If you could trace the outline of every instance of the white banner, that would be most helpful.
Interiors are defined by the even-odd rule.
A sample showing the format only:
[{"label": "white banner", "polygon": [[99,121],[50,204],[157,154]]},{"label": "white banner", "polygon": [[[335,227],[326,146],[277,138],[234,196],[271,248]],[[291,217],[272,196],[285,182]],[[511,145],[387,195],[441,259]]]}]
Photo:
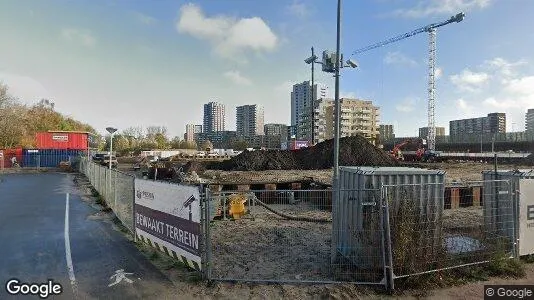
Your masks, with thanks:
[{"label": "white banner", "polygon": [[534,179],[520,179],[520,197],[519,220],[519,256],[534,254]]},{"label": "white banner", "polygon": [[200,246],[201,231],[200,226],[200,193],[198,187],[165,183],[139,179],[135,179],[135,225],[137,235],[149,240],[154,246],[170,255],[180,259],[196,269],[200,270],[201,259]]}]

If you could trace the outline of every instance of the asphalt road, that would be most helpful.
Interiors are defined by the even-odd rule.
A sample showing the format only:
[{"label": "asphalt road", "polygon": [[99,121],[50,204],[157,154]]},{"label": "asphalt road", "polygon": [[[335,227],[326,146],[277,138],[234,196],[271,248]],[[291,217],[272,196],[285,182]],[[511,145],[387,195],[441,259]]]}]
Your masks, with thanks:
[{"label": "asphalt road", "polygon": [[[153,299],[172,298],[172,284],[159,270],[154,267],[122,233],[114,229],[111,224],[93,216],[98,210],[82,200],[82,196],[73,183],[73,175],[54,173],[43,174],[8,174],[0,175],[0,285],[0,299],[23,299],[27,297],[13,297],[6,292],[6,282],[13,278],[28,283],[45,283],[50,279],[61,284],[64,293],[51,299]],[[115,281],[109,278],[121,269],[130,274],[125,276],[132,281],[123,280],[114,285],[108,286]],[[27,296],[32,299],[38,299],[37,296]]]}]

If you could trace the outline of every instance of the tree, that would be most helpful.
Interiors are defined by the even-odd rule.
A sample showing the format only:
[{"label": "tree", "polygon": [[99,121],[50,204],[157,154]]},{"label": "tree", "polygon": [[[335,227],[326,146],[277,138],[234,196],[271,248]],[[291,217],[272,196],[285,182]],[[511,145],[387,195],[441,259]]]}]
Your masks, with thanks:
[{"label": "tree", "polygon": [[180,149],[180,142],[181,142],[179,137],[177,136],[176,136],[170,141],[170,145],[171,149]]},{"label": "tree", "polygon": [[238,140],[233,143],[233,149],[237,151],[242,151],[250,147],[249,143],[243,140]]},{"label": "tree", "polygon": [[192,141],[181,140],[179,149],[197,149],[197,145],[196,142]]},{"label": "tree", "polygon": [[213,150],[213,144],[208,140],[207,140],[202,143],[201,148],[200,150],[205,151],[209,151]]}]

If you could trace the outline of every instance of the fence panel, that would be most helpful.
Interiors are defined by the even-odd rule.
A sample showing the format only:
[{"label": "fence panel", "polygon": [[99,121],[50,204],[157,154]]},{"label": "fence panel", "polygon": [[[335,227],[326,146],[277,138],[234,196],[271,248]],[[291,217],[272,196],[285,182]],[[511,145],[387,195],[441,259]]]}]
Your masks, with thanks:
[{"label": "fence panel", "polygon": [[[371,220],[360,229],[351,228],[352,224],[344,223],[337,234],[347,237],[351,236],[363,239],[362,235],[368,234],[367,241],[378,248],[372,249],[367,248],[351,249],[347,246],[332,245],[332,190],[275,190],[231,191],[215,192],[206,190],[206,216],[207,264],[207,275],[209,279],[287,283],[292,282],[336,282],[345,281],[380,284],[384,276],[382,259],[381,230],[371,233],[374,229],[381,228],[379,221],[380,208],[366,213]],[[358,264],[363,256],[377,258],[371,265]],[[337,260],[332,261],[332,250],[334,246],[341,253]],[[351,195],[362,195],[362,192],[350,191]],[[245,214],[239,214],[243,209]]]},{"label": "fence panel", "polygon": [[[472,191],[473,195],[463,195],[462,199],[478,199],[478,203],[482,202],[483,206],[477,205],[463,205],[444,210],[443,192],[436,193],[438,189],[432,184],[410,185],[392,185],[384,186],[384,196],[388,202],[389,224],[389,231],[391,238],[391,253],[393,264],[394,278],[399,278],[442,270],[451,268],[462,267],[486,262],[497,257],[508,257],[513,256],[514,245],[513,234],[510,234],[514,229],[511,193],[509,184],[505,181],[496,181],[491,183],[492,188],[484,188],[489,182],[474,182],[468,183],[478,188],[467,190]],[[495,209],[496,205],[501,207]]]},{"label": "fence panel", "polygon": [[113,211],[122,224],[133,234],[135,234],[135,230],[133,214],[134,206],[134,183],[135,177],[117,170],[110,169],[90,161],[85,157],[80,159],[79,165],[79,169],[89,180],[91,184],[98,192],[107,204]]}]

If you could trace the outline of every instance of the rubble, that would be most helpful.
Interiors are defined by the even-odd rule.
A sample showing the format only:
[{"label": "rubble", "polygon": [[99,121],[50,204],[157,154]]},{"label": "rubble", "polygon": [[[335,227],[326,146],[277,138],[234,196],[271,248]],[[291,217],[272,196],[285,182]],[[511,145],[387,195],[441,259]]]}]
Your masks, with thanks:
[{"label": "rubble", "polygon": [[[275,170],[312,170],[327,169],[333,167],[333,158],[334,140],[329,140],[318,144],[313,147],[293,151],[284,150],[245,151],[232,159],[207,165],[207,169],[231,171],[252,171]],[[387,153],[371,144],[363,136],[359,136],[345,137],[340,139],[340,151],[339,162],[340,166],[397,166],[399,163]]]}]

